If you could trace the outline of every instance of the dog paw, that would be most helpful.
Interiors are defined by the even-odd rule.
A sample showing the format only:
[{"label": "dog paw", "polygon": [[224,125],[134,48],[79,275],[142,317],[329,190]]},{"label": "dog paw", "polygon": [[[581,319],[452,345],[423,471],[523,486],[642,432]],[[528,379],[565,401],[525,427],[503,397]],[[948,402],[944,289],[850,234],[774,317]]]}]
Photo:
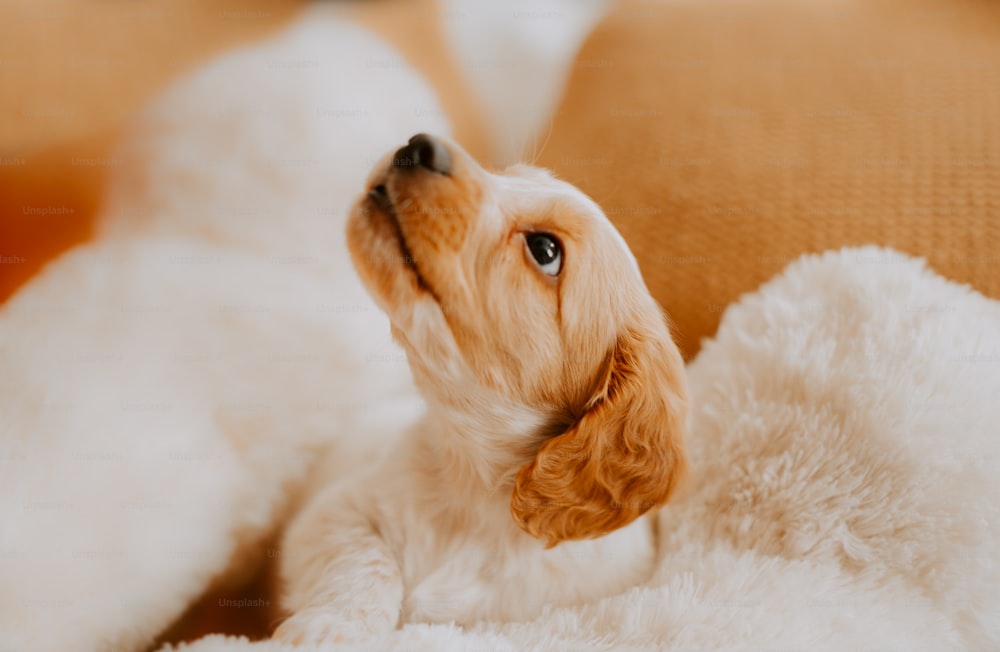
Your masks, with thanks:
[{"label": "dog paw", "polygon": [[322,610],[308,610],[294,614],[280,625],[273,634],[272,638],[284,643],[294,645],[322,645],[336,643],[360,642],[371,637],[373,633],[359,623],[354,623],[335,612]]}]

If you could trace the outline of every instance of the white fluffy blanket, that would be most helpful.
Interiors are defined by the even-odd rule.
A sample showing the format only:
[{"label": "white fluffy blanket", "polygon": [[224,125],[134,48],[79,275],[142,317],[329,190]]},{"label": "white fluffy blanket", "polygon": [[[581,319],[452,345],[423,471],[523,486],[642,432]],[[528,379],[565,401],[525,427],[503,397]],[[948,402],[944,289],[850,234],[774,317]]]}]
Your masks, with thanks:
[{"label": "white fluffy blanket", "polygon": [[[415,412],[401,360],[342,258],[339,219],[375,156],[417,129],[443,130],[433,99],[403,66],[390,67],[395,101],[360,91],[372,76],[372,61],[398,61],[379,44],[353,30],[305,24],[273,44],[224,59],[165,97],[142,122],[101,238],[59,260],[0,311],[0,650],[140,649],[252,543],[257,543],[288,510],[288,483],[305,475],[317,453],[330,449],[341,466],[360,459],[334,445],[386,436]],[[689,368],[694,403],[689,432],[693,472],[687,490],[663,511],[660,567],[646,585],[578,609],[552,610],[530,623],[454,627],[411,625],[365,647],[379,649],[991,649],[1000,646],[1000,437],[1000,306],[892,252],[868,248],[807,258],[727,311],[719,333]],[[270,643],[213,637],[180,648],[188,652],[281,648]]]},{"label": "white fluffy blanket", "polygon": [[[686,492],[662,511],[659,568],[646,585],[581,608],[552,610],[525,624],[484,624],[466,631],[446,626],[410,625],[365,648],[429,650],[751,649],[814,650],[991,650],[1000,640],[1000,305],[931,273],[921,262],[887,250],[864,247],[802,258],[780,276],[727,310],[718,334],[689,367],[693,406],[689,436],[693,474]],[[189,652],[282,649],[281,645],[212,637],[179,649]]]}]

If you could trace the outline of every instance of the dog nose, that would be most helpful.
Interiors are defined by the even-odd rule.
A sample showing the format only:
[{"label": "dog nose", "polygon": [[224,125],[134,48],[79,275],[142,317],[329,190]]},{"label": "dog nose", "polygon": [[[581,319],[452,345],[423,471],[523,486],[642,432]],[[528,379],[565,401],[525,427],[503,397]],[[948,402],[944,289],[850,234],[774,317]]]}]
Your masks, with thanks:
[{"label": "dog nose", "polygon": [[452,161],[450,152],[445,144],[439,140],[427,134],[421,133],[410,138],[407,145],[399,149],[394,156],[393,167],[402,168],[422,167],[434,172],[442,174],[450,174]]}]

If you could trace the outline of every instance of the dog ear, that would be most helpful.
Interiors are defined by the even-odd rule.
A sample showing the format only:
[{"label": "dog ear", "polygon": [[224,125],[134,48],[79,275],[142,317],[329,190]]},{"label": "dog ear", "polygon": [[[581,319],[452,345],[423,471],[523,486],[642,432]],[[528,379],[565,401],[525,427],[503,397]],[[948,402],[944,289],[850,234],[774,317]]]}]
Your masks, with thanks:
[{"label": "dog ear", "polygon": [[531,463],[519,471],[511,501],[511,514],[520,527],[535,537],[546,540],[549,548],[567,540],[597,537],[612,532],[667,501],[687,468],[682,438],[688,400],[682,358],[664,327],[653,329],[631,329],[618,337],[598,391],[577,423],[566,432],[544,442]]}]

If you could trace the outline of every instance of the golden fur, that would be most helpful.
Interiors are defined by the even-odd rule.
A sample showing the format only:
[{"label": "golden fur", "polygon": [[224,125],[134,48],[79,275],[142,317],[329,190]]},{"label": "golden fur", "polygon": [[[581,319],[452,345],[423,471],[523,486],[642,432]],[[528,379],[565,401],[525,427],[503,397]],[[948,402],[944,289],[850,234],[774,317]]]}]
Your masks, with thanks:
[{"label": "golden fur", "polygon": [[[348,248],[362,281],[388,316],[428,406],[427,414],[384,459],[319,496],[289,529],[282,558],[286,591],[284,607],[293,613],[275,635],[291,642],[358,640],[408,621],[470,624],[482,619],[525,620],[547,605],[568,605],[622,591],[649,576],[655,543],[652,522],[638,517],[666,502],[686,467],[682,434],[687,402],[683,365],[660,308],[650,296],[628,247],[595,203],[574,188],[531,166],[515,166],[500,173],[488,172],[454,144],[438,140],[451,154],[447,171],[394,164],[405,152],[387,156],[376,168],[347,225]],[[528,234],[549,233],[562,247],[562,267],[556,276],[543,271],[526,246]]]},{"label": "golden fur", "polygon": [[[618,238],[608,238],[609,223],[570,200],[516,185],[508,189],[455,146],[454,171],[446,176],[381,166],[372,179],[392,192],[401,242],[388,216],[364,202],[349,224],[349,246],[360,273],[389,314],[424,390],[449,403],[461,402],[464,394],[459,383],[448,383],[435,372],[439,356],[447,357],[448,346],[419,349],[414,345],[438,340],[414,335],[409,319],[414,303],[433,301],[474,381],[518,403],[546,412],[550,418],[567,426],[565,432],[538,443],[534,459],[518,471],[511,504],[512,517],[529,533],[554,545],[563,540],[598,536],[616,529],[667,500],[685,463],[681,436],[686,404],[682,362],[665,322]],[[525,256],[522,233],[541,230],[556,235],[565,248],[566,266],[558,280],[543,276]],[[540,170],[518,166],[507,172],[510,178],[566,190]],[[372,234],[394,254],[373,255]]]}]

